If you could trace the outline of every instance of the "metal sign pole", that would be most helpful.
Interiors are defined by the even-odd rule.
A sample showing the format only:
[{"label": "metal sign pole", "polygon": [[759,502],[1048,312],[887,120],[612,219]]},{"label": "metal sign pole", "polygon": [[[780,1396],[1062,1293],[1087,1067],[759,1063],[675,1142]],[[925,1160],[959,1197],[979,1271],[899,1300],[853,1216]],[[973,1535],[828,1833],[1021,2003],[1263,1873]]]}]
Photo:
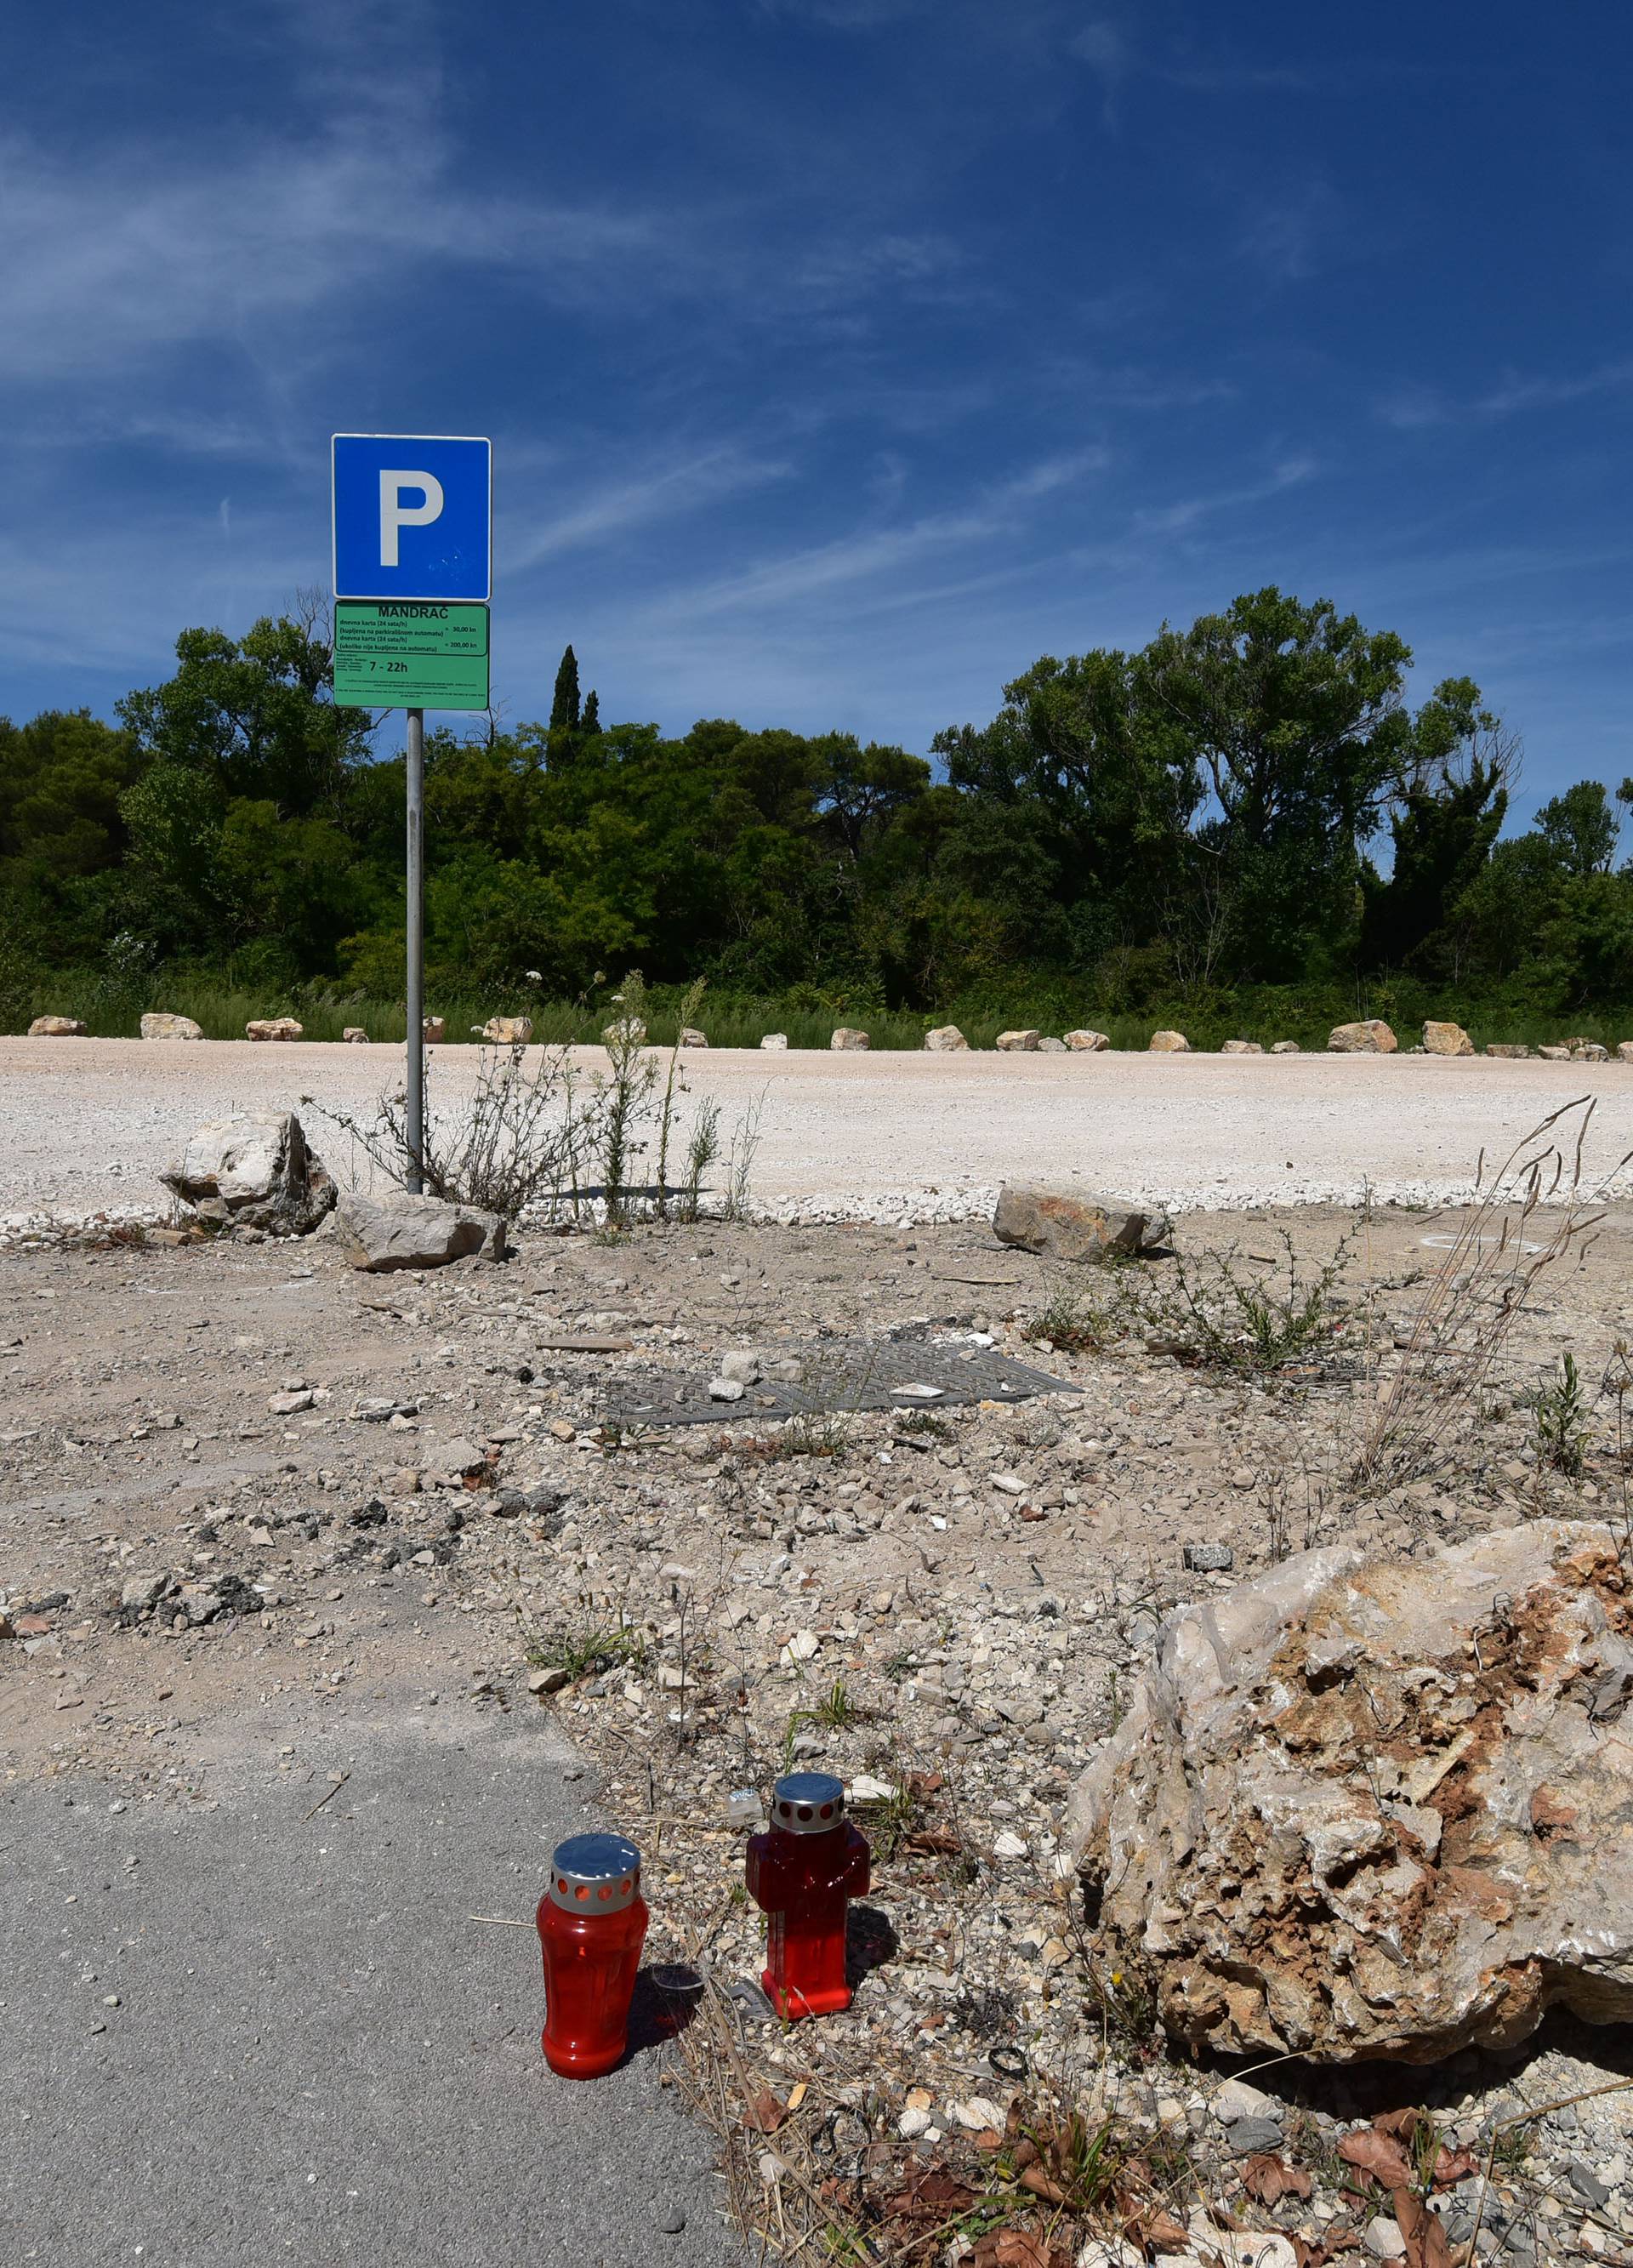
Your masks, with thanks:
[{"label": "metal sign pole", "polygon": [[407,881],[406,933],[407,954],[407,1059],[406,1097],[408,1161],[405,1185],[411,1193],[422,1194],[424,1121],[423,865],[423,710],[414,707],[407,711],[406,763]]},{"label": "metal sign pole", "polygon": [[489,612],[492,585],[492,450],[487,437],[332,434],[332,579],[336,605],[332,683],[335,703],[353,708],[406,712],[406,1189],[423,1194],[425,1145],[423,868],[424,709],[481,711],[490,705]]}]

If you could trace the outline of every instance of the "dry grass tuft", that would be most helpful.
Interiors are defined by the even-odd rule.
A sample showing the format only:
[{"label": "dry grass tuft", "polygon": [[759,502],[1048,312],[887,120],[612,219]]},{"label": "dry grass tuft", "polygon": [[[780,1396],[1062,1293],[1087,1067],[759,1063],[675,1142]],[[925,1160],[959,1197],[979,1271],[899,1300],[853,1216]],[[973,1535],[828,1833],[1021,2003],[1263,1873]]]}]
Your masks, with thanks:
[{"label": "dry grass tuft", "polygon": [[1508,1153],[1488,1181],[1482,1155],[1476,1181],[1477,1200],[1458,1229],[1444,1261],[1429,1279],[1403,1344],[1400,1366],[1384,1393],[1350,1476],[1352,1486],[1372,1490],[1401,1486],[1440,1469],[1453,1459],[1460,1424],[1471,1413],[1541,1280],[1570,1261],[1580,1264],[1595,1226],[1604,1217],[1605,1193],[1628,1164],[1630,1152],[1591,1184],[1585,1171],[1585,1150],[1595,1105],[1583,1096],[1549,1115]]}]

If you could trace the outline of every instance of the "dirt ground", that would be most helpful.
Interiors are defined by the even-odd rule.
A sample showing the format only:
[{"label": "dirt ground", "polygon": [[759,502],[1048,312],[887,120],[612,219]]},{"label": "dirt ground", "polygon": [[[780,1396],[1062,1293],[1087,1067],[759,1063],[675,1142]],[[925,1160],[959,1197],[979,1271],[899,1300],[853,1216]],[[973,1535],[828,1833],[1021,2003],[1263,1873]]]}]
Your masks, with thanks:
[{"label": "dirt ground", "polygon": [[[1168,1258],[1071,1276],[999,1244],[980,1222],[922,1227],[649,1226],[621,1238],[527,1234],[512,1263],[379,1278],[353,1272],[332,1230],[286,1245],[98,1229],[0,1256],[0,1756],[9,1780],[93,1771],[177,1802],[209,1790],[214,1722],[252,1699],[293,1771],[295,1719],[352,1685],[413,1681],[416,1714],[453,1697],[497,1710],[550,1710],[595,1764],[607,1812],[646,1850],[655,1958],[700,1960],[741,1988],[731,2089],[695,2055],[681,2073],[727,2130],[749,2220],[829,2218],[902,2258],[940,2216],[955,2234],[1018,2117],[1092,2106],[1123,2135],[1150,2251],[1203,2244],[1194,2215],[1222,2202],[1289,2248],[1238,2258],[1322,2260],[1353,2239],[1387,2258],[1388,2199],[1355,2181],[1335,2145],[1395,2084],[1376,2074],[1266,2073],[1243,2132],[1311,2178],[1310,2195],[1247,2189],[1217,2074],[1174,2063],[1097,1960],[1057,1839],[1063,1801],[1174,1605],[1315,1543],[1346,1539],[1396,1556],[1549,1511],[1627,1524],[1630,1469],[1615,1346],[1633,1337],[1633,1209],[1615,1209],[1544,1277],[1467,1403],[1444,1414],[1430,1469],[1393,1486],[1354,1478],[1464,1216],[1387,1206],[1188,1216]],[[1612,2095],[1522,2127],[1478,2205],[1480,2154],[1504,2118],[1621,2075],[1622,2043],[1550,2028],[1520,2052],[1408,2074],[1390,2100],[1424,2104],[1471,2167],[1437,2203],[1451,2238],[1493,2258],[1633,2257],[1632,2095]],[[876,1854],[855,2007],[786,2034],[754,2004],[758,1917],[739,1894],[745,1823],[732,1799],[798,1761],[843,1772]],[[706,1425],[618,1427],[600,1421],[661,1377],[713,1378],[726,1352],[809,1363],[828,1337],[864,1335],[955,1350],[988,1341],[1070,1387],[1023,1403],[769,1419],[751,1382]],[[1311,1322],[1271,1363],[1198,1339],[1194,1310],[1285,1278],[1289,1239]],[[1533,1403],[1570,1355],[1581,1386],[1568,1456],[1550,1453]],[[974,2252],[980,2268],[1143,2257],[1056,2249],[1047,2228],[1033,2250]],[[1042,2191],[1019,2188],[1018,2242]]]}]

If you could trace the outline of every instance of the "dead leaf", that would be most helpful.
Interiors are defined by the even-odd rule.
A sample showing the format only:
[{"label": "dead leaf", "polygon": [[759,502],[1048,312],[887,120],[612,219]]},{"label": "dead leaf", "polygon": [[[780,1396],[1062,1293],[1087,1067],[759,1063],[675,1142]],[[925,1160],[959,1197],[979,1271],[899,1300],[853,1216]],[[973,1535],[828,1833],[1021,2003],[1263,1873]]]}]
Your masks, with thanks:
[{"label": "dead leaf", "polygon": [[1067,2192],[1038,2164],[1028,2164],[1019,2174],[1019,2184],[1034,2195],[1053,2205],[1064,2205]]},{"label": "dead leaf", "polygon": [[1405,2268],[1454,2268],[1454,2255],[1440,2220],[1409,2188],[1398,2189],[1393,2194],[1394,2213],[1405,2242]]},{"label": "dead leaf", "polygon": [[947,2175],[926,2169],[916,2173],[903,2189],[884,2200],[883,2210],[888,2215],[904,2219],[926,2219],[937,2221],[953,2218],[967,2211],[974,2204],[976,2193],[965,2183]]},{"label": "dead leaf", "polygon": [[1398,2143],[1372,2126],[1342,2137],[1336,2146],[1340,2159],[1370,2176],[1387,2190],[1409,2187],[1413,2170]]},{"label": "dead leaf", "polygon": [[1123,2235],[1149,2252],[1188,2250],[1191,2240],[1189,2228],[1162,2207],[1151,2206],[1125,2213]]},{"label": "dead leaf", "polygon": [[802,2080],[797,2083],[791,2090],[788,2099],[787,2109],[791,2112],[798,2110],[805,2098],[808,2091],[807,2083]]},{"label": "dead leaf", "polygon": [[911,1832],[902,1839],[901,1849],[912,1855],[937,1855],[955,1856],[960,1854],[962,1845],[956,1836],[945,1830],[925,1830]]},{"label": "dead leaf", "polygon": [[1050,2268],[1050,2249],[1045,2239],[1034,2232],[1007,2228],[998,2233],[995,2253],[996,2268]]},{"label": "dead leaf", "polygon": [[1328,2268],[1328,2264],[1337,2254],[1360,2250],[1362,2240],[1358,2234],[1349,2230],[1328,2233],[1320,2241],[1306,2240],[1294,2232],[1288,2232],[1288,2239],[1294,2250],[1298,2268]]},{"label": "dead leaf", "polygon": [[1438,2190],[1448,2189],[1469,2177],[1475,2171],[1475,2160],[1468,2151],[1461,2149],[1453,2152],[1442,2146],[1438,2154],[1432,2175],[1433,2185]]},{"label": "dead leaf", "polygon": [[1415,2106],[1375,2114],[1372,2123],[1376,2131],[1404,2142],[1410,2141],[1427,2114]]},{"label": "dead leaf", "polygon": [[1313,2181],[1306,2171],[1290,2167],[1276,2153],[1261,2153],[1248,2158],[1242,2172],[1243,2185],[1252,2196],[1266,2205],[1273,2205],[1287,2194],[1306,2200],[1313,2195]]},{"label": "dead leaf", "polygon": [[746,2129],[767,2134],[774,2133],[784,2122],[788,2115],[787,2109],[770,2089],[762,2089],[752,2098],[744,2111],[742,2124]]}]

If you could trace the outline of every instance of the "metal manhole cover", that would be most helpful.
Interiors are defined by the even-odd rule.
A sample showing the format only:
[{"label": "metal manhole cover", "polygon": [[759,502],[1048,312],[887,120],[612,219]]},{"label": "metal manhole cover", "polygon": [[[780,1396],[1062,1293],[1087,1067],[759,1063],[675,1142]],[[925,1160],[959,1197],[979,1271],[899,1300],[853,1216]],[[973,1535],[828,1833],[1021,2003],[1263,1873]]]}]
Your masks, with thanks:
[{"label": "metal manhole cover", "polygon": [[781,1343],[804,1369],[800,1383],[769,1380],[747,1388],[740,1402],[710,1401],[708,1378],[654,1373],[644,1381],[625,1376],[618,1381],[625,1392],[616,1406],[601,1413],[603,1422],[629,1425],[728,1423],[753,1416],[770,1419],[796,1416],[968,1405],[980,1402],[1014,1403],[1042,1394],[1078,1392],[1072,1381],[1058,1379],[1005,1356],[955,1340],[938,1344],[908,1338],[881,1341],[830,1340],[798,1347]]}]

